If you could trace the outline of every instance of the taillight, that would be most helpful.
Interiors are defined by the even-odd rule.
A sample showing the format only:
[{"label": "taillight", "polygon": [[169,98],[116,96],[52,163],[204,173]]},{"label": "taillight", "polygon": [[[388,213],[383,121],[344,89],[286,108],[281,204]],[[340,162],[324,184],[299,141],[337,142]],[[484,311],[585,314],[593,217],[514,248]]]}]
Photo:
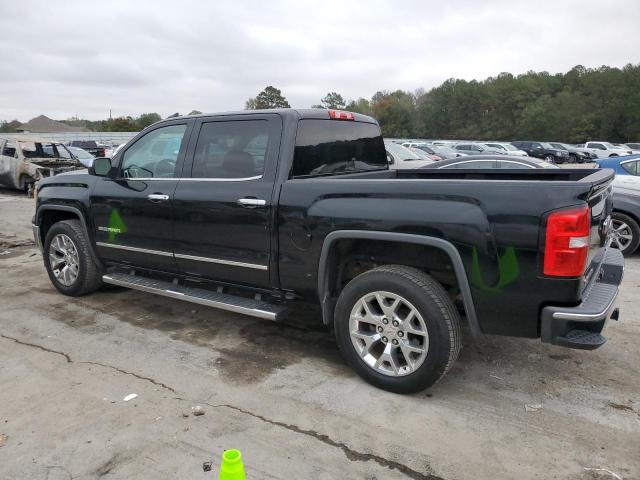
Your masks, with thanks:
[{"label": "taillight", "polygon": [[584,272],[589,248],[590,214],[589,206],[572,208],[551,213],[547,218],[544,259],[544,274],[552,276],[571,277],[581,276]]},{"label": "taillight", "polygon": [[353,113],[344,111],[334,110],[328,110],[330,118],[336,120],[349,120],[354,121],[355,117]]}]

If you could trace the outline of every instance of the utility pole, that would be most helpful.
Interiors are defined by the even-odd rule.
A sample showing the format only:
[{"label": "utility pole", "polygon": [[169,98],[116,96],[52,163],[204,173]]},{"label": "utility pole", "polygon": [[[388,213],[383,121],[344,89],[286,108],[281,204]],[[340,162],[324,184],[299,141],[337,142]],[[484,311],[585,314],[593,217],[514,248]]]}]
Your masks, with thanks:
[{"label": "utility pole", "polygon": [[112,120],[112,111],[110,108],[109,113],[109,120]]}]

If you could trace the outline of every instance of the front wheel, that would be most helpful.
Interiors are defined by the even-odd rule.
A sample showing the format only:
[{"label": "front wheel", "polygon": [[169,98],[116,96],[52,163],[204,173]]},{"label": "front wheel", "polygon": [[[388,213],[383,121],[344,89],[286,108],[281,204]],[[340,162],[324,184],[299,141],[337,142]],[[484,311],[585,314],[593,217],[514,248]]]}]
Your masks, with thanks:
[{"label": "front wheel", "polygon": [[80,296],[96,290],[102,285],[102,268],[93,259],[85,233],[79,220],[66,220],[54,224],[49,230],[46,235],[43,247],[43,256],[46,270],[52,283],[60,293],[71,296]]},{"label": "front wheel", "polygon": [[624,256],[627,256],[635,252],[640,243],[640,227],[634,219],[620,212],[612,212],[611,217],[613,226],[612,239],[612,247],[620,249]]},{"label": "front wheel", "polygon": [[422,390],[432,385],[445,375],[457,358],[461,347],[460,321],[457,310],[442,286],[427,274],[415,268],[398,265],[387,265],[368,271],[351,280],[343,290],[337,302],[335,314],[335,329],[338,346],[347,363],[366,381],[382,389],[397,393],[410,393]]},{"label": "front wheel", "polygon": [[552,155],[545,155],[544,160],[550,163],[555,163],[555,157]]}]

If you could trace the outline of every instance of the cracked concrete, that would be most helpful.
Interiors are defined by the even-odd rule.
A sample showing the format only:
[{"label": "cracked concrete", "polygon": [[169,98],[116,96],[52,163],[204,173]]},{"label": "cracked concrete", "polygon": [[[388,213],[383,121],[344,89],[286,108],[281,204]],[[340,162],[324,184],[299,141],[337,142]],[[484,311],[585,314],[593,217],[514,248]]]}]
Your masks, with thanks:
[{"label": "cracked concrete", "polygon": [[[472,340],[467,333],[461,358],[447,377],[430,391],[410,396],[393,395],[367,386],[344,365],[329,334],[316,327],[304,328],[305,322],[314,320],[312,312],[295,313],[296,326],[279,325],[123,289],[108,289],[80,299],[63,297],[50,286],[39,256],[29,246],[13,248],[10,255],[0,256],[0,435],[7,436],[6,444],[0,447],[0,479],[66,480],[104,478],[196,479],[216,476],[202,471],[202,463],[213,459],[214,471],[224,448],[240,448],[246,461],[247,478],[254,479],[501,479],[610,479],[601,468],[615,472],[626,480],[639,479],[640,389],[637,367],[640,362],[640,313],[636,308],[640,274],[640,255],[629,260],[620,300],[622,319],[607,326],[608,343],[596,352],[571,351],[526,340],[492,337]],[[22,198],[10,197],[0,202],[0,232],[25,239],[31,214]],[[23,204],[16,216],[6,216],[13,201]],[[206,415],[192,416],[191,406],[202,405]],[[542,404],[538,412],[525,412],[524,404]],[[129,393],[139,394],[133,401],[122,402]]]}]

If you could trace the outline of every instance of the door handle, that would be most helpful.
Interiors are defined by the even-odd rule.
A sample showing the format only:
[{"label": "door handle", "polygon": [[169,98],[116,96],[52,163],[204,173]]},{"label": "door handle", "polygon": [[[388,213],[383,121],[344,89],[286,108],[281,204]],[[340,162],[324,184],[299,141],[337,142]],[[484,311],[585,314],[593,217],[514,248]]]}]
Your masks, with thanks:
[{"label": "door handle", "polygon": [[156,194],[151,194],[147,195],[148,200],[152,201],[153,202],[157,202],[168,201],[169,199],[169,195],[161,194]]},{"label": "door handle", "polygon": [[238,204],[244,207],[248,207],[252,208],[264,206],[266,205],[266,201],[263,199],[259,199],[252,197],[248,197],[246,198],[241,198],[237,200]]}]

